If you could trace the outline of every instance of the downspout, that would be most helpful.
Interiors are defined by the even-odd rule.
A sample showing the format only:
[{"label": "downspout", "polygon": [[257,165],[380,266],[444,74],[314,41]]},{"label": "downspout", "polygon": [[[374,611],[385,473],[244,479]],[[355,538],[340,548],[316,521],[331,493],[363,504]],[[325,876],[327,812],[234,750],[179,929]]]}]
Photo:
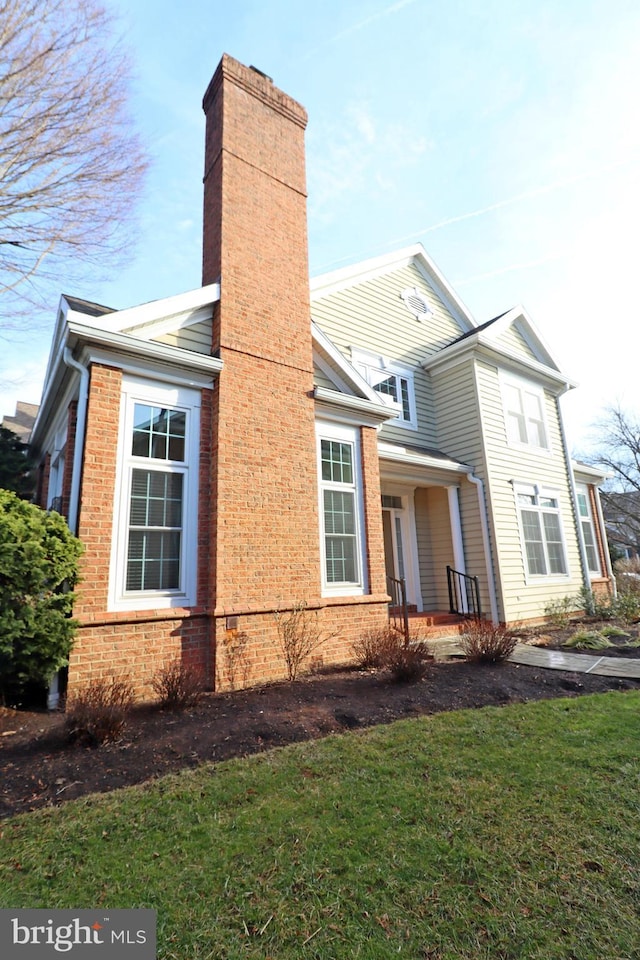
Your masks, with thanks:
[{"label": "downspout", "polygon": [[603,551],[607,573],[610,579],[613,589],[613,596],[617,598],[617,582],[611,561],[610,553],[608,547],[608,541],[600,496],[598,487],[594,485],[594,500],[596,505],[599,528],[600,538],[603,544]]},{"label": "downspout", "polygon": [[[88,395],[89,373],[87,368],[74,359],[68,346],[65,346],[62,355],[64,363],[68,366],[78,371],[80,375],[80,383],[77,409],[69,509],[67,522],[71,532],[77,535],[80,487]],[[57,710],[60,700],[60,674],[56,671],[50,682],[47,698],[47,706],[49,710]]]},{"label": "downspout", "polygon": [[79,512],[80,486],[83,458],[87,408],[88,400],[89,372],[85,366],[74,359],[68,346],[65,346],[63,354],[64,363],[80,373],[80,382],[77,411],[73,461],[71,483],[68,525],[72,532],[77,535]]},{"label": "downspout", "polygon": [[[562,441],[563,451],[567,468],[574,521],[574,525],[576,532],[581,564],[583,585],[589,595],[591,592],[591,584],[585,547],[583,538],[582,527],[579,521],[579,511],[575,486],[575,480],[571,458],[569,453],[565,430],[560,410],[558,409],[558,419]],[[556,397],[556,406],[559,408],[558,399]]]},{"label": "downspout", "polygon": [[497,603],[496,588],[491,554],[487,513],[483,481],[469,472],[467,475],[467,479],[476,486],[477,490],[484,552],[492,622],[497,625],[499,621]]}]

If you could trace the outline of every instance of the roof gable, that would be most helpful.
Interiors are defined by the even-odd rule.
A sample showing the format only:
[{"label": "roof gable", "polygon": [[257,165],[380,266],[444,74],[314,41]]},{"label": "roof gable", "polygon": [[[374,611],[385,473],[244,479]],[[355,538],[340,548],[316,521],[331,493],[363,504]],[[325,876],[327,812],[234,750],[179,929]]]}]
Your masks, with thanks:
[{"label": "roof gable", "polygon": [[312,278],[310,283],[311,301],[315,301],[397,271],[404,267],[411,266],[416,270],[426,286],[455,320],[463,333],[474,328],[476,324],[471,314],[429,256],[421,244],[415,244],[392,253],[371,259]]},{"label": "roof gable", "polygon": [[495,360],[517,372],[544,380],[564,390],[575,387],[575,383],[566,376],[527,312],[522,306],[518,306],[467,332],[424,362],[423,366],[427,370],[441,369],[458,362],[472,352]]}]

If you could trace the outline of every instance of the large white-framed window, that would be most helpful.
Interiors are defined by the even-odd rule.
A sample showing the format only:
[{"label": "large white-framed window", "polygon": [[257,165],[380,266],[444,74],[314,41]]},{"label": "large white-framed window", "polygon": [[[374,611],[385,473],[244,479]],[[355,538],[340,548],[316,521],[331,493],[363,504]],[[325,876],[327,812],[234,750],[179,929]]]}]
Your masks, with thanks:
[{"label": "large white-framed window", "polygon": [[118,474],[110,582],[110,608],[116,610],[162,608],[174,606],[192,606],[196,603],[197,528],[200,393],[196,390],[126,376],[123,380],[119,441]]},{"label": "large white-framed window", "polygon": [[325,422],[316,422],[322,574],[323,595],[357,595],[365,592],[366,575],[363,537],[364,525],[359,431],[356,427]]},{"label": "large white-framed window", "polygon": [[417,430],[417,422],[415,402],[414,375],[412,370],[376,354],[353,347],[351,351],[352,361],[355,367],[377,394],[382,402],[394,409],[398,416],[391,422],[395,426],[401,426]]},{"label": "large white-framed window", "polygon": [[576,497],[578,509],[579,520],[581,527],[588,569],[591,576],[596,577],[601,576],[601,567],[598,554],[594,520],[590,500],[588,488],[586,484],[577,483],[576,488]]},{"label": "large white-framed window", "polygon": [[549,436],[545,413],[544,391],[533,383],[503,375],[501,383],[507,437],[510,444],[527,446],[545,450],[549,450]]},{"label": "large white-framed window", "polygon": [[528,577],[562,577],[567,575],[567,561],[560,507],[557,492],[534,486],[517,485],[515,489],[525,560],[525,567]]}]

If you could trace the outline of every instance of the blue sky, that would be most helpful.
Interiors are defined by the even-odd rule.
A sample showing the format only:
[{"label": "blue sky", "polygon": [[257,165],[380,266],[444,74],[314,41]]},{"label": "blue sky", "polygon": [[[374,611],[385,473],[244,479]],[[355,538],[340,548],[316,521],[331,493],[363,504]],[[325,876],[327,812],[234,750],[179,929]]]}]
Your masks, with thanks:
[{"label": "blue sky", "polygon": [[0,375],[0,415],[13,413],[16,399],[37,401],[59,294],[62,290],[120,308],[194,288],[200,283],[203,134],[202,95],[223,51],[259,68],[306,107],[310,266],[313,275],[420,241],[480,323],[522,302],[567,374],[582,385],[563,400],[571,445],[576,452],[586,448],[590,427],[607,404],[619,403],[637,413],[639,405],[636,289],[640,175],[640,6],[636,0],[353,0],[315,4],[295,0],[182,0],[104,0],[120,14],[136,70],[133,109],[154,161],[142,202],[140,240],[127,269],[98,284],[90,276],[68,288],[63,274],[50,290],[50,310],[27,351],[17,331],[6,331]]}]

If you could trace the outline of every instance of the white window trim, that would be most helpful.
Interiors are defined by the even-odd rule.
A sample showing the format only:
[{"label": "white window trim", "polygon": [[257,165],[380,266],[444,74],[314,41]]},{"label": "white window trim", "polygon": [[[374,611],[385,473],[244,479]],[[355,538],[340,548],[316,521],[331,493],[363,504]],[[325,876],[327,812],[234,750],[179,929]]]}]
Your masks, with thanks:
[{"label": "white window trim", "polygon": [[[368,573],[366,564],[364,503],[360,447],[360,432],[358,428],[327,421],[316,421],[316,437],[320,538],[321,580],[322,596],[328,597],[337,596],[356,596],[365,594],[368,580]],[[340,583],[328,582],[326,574],[326,545],[324,521],[324,489],[340,490],[340,485],[322,479],[321,440],[330,440],[350,444],[353,449],[353,469],[354,483],[348,487],[354,491],[356,507],[355,512],[356,529],[355,540],[357,554],[358,576],[357,582],[344,582]]]},{"label": "white window trim", "polygon": [[47,493],[47,509],[51,509],[54,500],[61,498],[63,491],[65,464],[67,453],[68,413],[66,411],[63,423],[55,433],[53,443],[53,449],[51,453],[49,477]]},{"label": "white window trim", "polygon": [[[511,375],[501,371],[500,376],[500,383],[505,425],[505,431],[508,445],[515,448],[545,454],[551,454],[551,444],[546,407],[546,402],[544,390],[536,384],[525,379]],[[542,426],[544,433],[545,444],[541,446],[531,441],[529,418],[523,413],[527,438],[526,442],[515,439],[509,433],[509,419],[512,411],[507,399],[507,387],[518,390],[520,394],[527,393],[538,398],[540,405]]]},{"label": "white window trim", "polygon": [[[388,423],[391,426],[412,430],[418,430],[415,396],[414,370],[388,359],[381,355],[352,346],[350,350],[352,363],[376,393],[381,403],[397,411],[399,416]],[[379,370],[390,376],[398,377],[407,381],[407,390],[410,414],[409,419],[404,419],[401,404],[393,401],[391,397],[385,394],[379,393],[371,382],[368,372],[370,370]],[[367,368],[364,372],[361,367]]]},{"label": "white window trim", "polygon": [[[558,489],[532,484],[517,483],[513,485],[520,538],[525,582],[530,583],[540,583],[565,582],[570,579],[566,540],[559,493]],[[557,509],[547,508],[548,512],[556,513],[558,517],[565,573],[549,572],[542,574],[531,574],[529,569],[522,516],[522,510],[527,508],[520,503],[518,498],[520,494],[534,496],[538,499],[544,499],[548,498],[556,500],[558,504]],[[548,571],[549,563],[546,538],[543,538],[543,546],[545,563]],[[532,508],[541,514],[545,509],[537,505]]]},{"label": "white window trim", "polygon": [[[197,390],[124,376],[123,380],[120,411],[113,527],[108,597],[108,611],[126,611],[196,606],[197,582],[198,504],[201,393]],[[130,484],[133,467],[144,465],[148,469],[155,461],[132,457],[130,452],[134,408],[135,402],[181,410],[186,412],[185,458],[184,465],[171,464],[160,461],[165,469],[174,469],[184,475],[180,571],[180,585],[176,590],[126,591],[127,553],[129,518]]]},{"label": "white window trim", "polygon": [[[575,484],[576,496],[576,502],[578,509],[578,523],[580,527],[580,532],[585,550],[584,551],[585,559],[588,558],[586,541],[584,535],[584,524],[589,523],[592,532],[594,548],[596,556],[596,568],[589,568],[588,572],[591,579],[596,579],[601,577],[602,573],[598,542],[596,523],[592,508],[591,499],[589,493],[589,488],[587,484],[578,482]],[[580,511],[580,505],[579,496],[584,494],[587,510],[587,517],[583,516]]]}]

